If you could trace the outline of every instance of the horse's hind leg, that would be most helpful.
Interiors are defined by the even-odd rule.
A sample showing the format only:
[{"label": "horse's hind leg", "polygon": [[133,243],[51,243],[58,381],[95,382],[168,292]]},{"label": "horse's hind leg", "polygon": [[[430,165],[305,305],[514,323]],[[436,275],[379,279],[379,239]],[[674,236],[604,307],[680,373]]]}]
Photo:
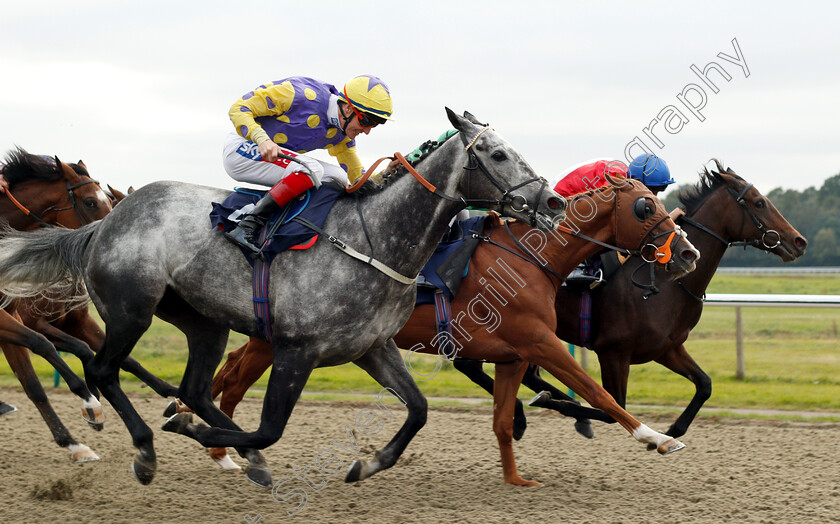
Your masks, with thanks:
[{"label": "horse's hind leg", "polygon": [[[215,324],[209,319],[203,317],[191,309],[188,316],[183,310],[176,322],[178,326],[187,336],[190,351],[190,355],[178,393],[178,397],[206,422],[212,426],[231,430],[242,431],[229,417],[213,404],[211,393],[211,381],[214,371],[223,356],[229,333],[228,329]],[[239,446],[236,451],[250,462],[246,472],[249,480],[262,487],[272,487],[271,473],[262,455],[256,450]],[[189,417],[175,414],[162,428],[166,430],[172,429],[175,424],[180,425],[188,421]]]},{"label": "horse's hind leg", "polygon": [[[482,362],[471,359],[456,358],[452,361],[454,367],[491,395],[494,395],[494,383],[492,378],[483,371]],[[516,398],[513,420],[513,439],[519,441],[522,437],[527,427],[527,421],[522,402]]]},{"label": "horse's hind leg", "polygon": [[[594,434],[591,423],[584,412],[574,409],[574,405],[580,406],[580,403],[540,377],[539,372],[539,367],[530,363],[521,383],[538,394],[528,405],[552,409],[562,414],[576,419],[574,426],[578,433],[589,439],[594,438]],[[549,401],[545,401],[542,391],[547,391],[550,397]]]},{"label": "horse's hind leg", "polygon": [[122,317],[110,321],[106,320],[107,326],[105,343],[102,348],[85,366],[85,376],[95,384],[121,417],[132,437],[134,445],[139,451],[132,464],[132,470],[139,482],[147,485],[153,480],[156,469],[156,456],[153,444],[153,433],[139,415],[119,385],[119,372],[121,364],[151,323],[151,315],[142,315],[139,311],[135,316]]},{"label": "horse's hind leg", "polygon": [[23,347],[8,344],[4,344],[2,348],[10,367],[20,382],[27,396],[37,408],[50,430],[56,443],[61,447],[70,451],[72,460],[76,462],[86,462],[99,460],[98,456],[87,446],[76,441],[54,411],[39,380],[32,366],[27,349]]},{"label": "horse's hind leg", "polygon": [[[376,453],[374,459],[369,461],[355,460],[351,466],[345,479],[346,483],[363,479],[394,465],[414,436],[425,424],[427,416],[427,402],[411,376],[407,371],[393,339],[389,339],[383,347],[369,350],[365,355],[353,362],[366,371],[381,385],[395,393],[408,409],[408,416],[400,430],[384,448]],[[387,415],[392,416],[388,410]]]},{"label": "horse's hind leg", "polygon": [[20,346],[26,347],[49,362],[66,382],[69,389],[83,400],[82,410],[84,419],[95,429],[101,430],[104,424],[104,413],[100,402],[91,392],[85,382],[75,374],[58,354],[54,346],[42,335],[26,327],[22,322],[17,314],[13,316],[3,309],[0,313],[0,340]]}]

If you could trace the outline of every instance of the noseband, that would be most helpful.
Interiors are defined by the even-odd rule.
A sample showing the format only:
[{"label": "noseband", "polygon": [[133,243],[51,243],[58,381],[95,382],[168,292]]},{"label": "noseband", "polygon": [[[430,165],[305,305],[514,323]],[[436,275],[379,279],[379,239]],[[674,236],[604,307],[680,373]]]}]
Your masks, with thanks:
[{"label": "noseband", "polygon": [[89,179],[76,184],[72,184],[67,179],[67,192],[69,196],[71,204],[67,207],[59,208],[55,205],[50,206],[43,210],[39,215],[34,213],[21,204],[11,193],[7,188],[6,194],[15,206],[19,209],[26,215],[34,219],[42,225],[52,225],[42,219],[42,217],[52,210],[58,212],[73,209],[77,217],[82,225],[86,225],[94,221],[84,216],[84,212],[79,209],[77,200],[74,193],[74,190],[85,185],[92,183],[100,184],[97,180]]}]

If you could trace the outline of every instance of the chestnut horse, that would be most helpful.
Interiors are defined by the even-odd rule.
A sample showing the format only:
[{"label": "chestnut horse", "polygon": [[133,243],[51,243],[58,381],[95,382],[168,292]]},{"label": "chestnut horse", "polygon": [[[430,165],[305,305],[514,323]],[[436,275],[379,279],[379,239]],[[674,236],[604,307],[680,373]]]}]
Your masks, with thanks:
[{"label": "chestnut horse", "polygon": [[[665,434],[677,438],[682,437],[706,400],[711,396],[711,379],[690,356],[684,344],[691,331],[700,320],[705,292],[727,248],[733,246],[751,246],[776,255],[787,263],[805,254],[807,241],[756,188],[714,159],[718,171],[703,171],[696,186],[683,189],[678,196],[684,211],[671,213],[703,255],[695,271],[681,280],[667,281],[666,276],[657,271],[656,282],[659,292],[647,298],[630,284],[629,277],[635,265],[632,260],[625,264],[606,282],[592,291],[591,337],[587,342],[581,335],[579,310],[580,292],[570,287],[561,287],[555,302],[557,314],[557,336],[567,342],[594,350],[600,363],[603,386],[621,406],[625,405],[630,365],[655,361],[695,384],[694,397]],[[522,383],[536,391],[543,391],[530,405],[560,410],[566,406],[555,401],[568,399],[566,395],[539,378],[536,368],[530,368]],[[456,367],[492,393],[493,381],[483,373],[479,362],[462,362]],[[524,432],[524,415],[520,402],[517,409],[519,429]]]},{"label": "chestnut horse", "polygon": [[[555,297],[563,275],[567,274],[581,261],[602,249],[604,243],[614,243],[623,250],[636,249],[661,236],[671,234],[665,245],[657,249],[657,254],[672,250],[669,265],[671,278],[677,278],[692,270],[699,255],[682,234],[673,234],[679,229],[667,215],[662,204],[638,181],[620,181],[617,187],[609,186],[571,197],[568,203],[570,229],[594,236],[594,241],[561,226],[551,235],[544,235],[519,222],[490,221],[483,241],[476,249],[470,261],[469,271],[452,303],[454,333],[456,340],[454,352],[447,352],[446,358],[463,357],[495,362],[497,380],[501,380],[494,396],[494,429],[500,446],[505,483],[537,487],[540,483],[524,479],[518,474],[512,448],[512,420],[517,391],[528,362],[539,364],[597,408],[587,411],[605,421],[617,421],[640,442],[653,445],[663,454],[682,449],[683,443],[655,432],[631,416],[579,366],[556,336]],[[232,353],[213,381],[213,395],[223,392],[220,408],[230,415],[248,388],[272,363],[271,346],[253,337],[245,346]],[[394,340],[400,348],[411,348],[406,362],[409,368],[411,352],[438,353],[441,345],[433,305],[419,305]],[[216,448],[210,452],[217,462],[225,460],[225,448]]]}]

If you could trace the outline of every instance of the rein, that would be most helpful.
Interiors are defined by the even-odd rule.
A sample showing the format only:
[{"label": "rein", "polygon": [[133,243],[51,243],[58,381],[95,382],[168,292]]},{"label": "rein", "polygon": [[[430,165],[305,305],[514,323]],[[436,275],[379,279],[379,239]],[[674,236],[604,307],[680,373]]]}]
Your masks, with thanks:
[{"label": "rein", "polygon": [[42,211],[40,215],[34,213],[19,202],[13,195],[7,187],[5,193],[11,202],[25,215],[34,219],[42,225],[52,225],[41,218],[50,211],[63,211],[71,209],[75,211],[77,217],[82,225],[88,224],[92,221],[86,219],[81,211],[77,208],[77,201],[75,197],[74,190],[82,186],[92,183],[100,184],[97,180],[90,179],[73,185],[67,179],[67,190],[71,203],[70,207],[58,208],[57,204],[48,207]]},{"label": "rein", "polygon": [[510,194],[515,190],[535,182],[542,182],[536,201],[536,207],[531,213],[530,225],[535,227],[539,211],[539,201],[548,184],[546,180],[536,177],[506,189],[486,168],[472,149],[481,135],[491,128],[487,126],[482,128],[472,140],[468,141],[464,134],[460,133],[469,160],[463,169],[468,171],[467,188],[467,194],[470,194],[472,175],[472,171],[479,170],[502,194],[502,198],[494,200],[484,199],[474,199],[467,197],[454,197],[442,191],[420,174],[402,154],[397,152],[391,157],[384,157],[379,159],[367,170],[363,176],[354,183],[345,187],[346,192],[351,193],[357,191],[369,178],[381,162],[385,160],[396,160],[425,188],[436,196],[451,201],[463,203],[465,207],[486,208],[493,206],[503,207],[508,205],[514,212],[523,212],[531,210],[527,200],[524,196]]}]

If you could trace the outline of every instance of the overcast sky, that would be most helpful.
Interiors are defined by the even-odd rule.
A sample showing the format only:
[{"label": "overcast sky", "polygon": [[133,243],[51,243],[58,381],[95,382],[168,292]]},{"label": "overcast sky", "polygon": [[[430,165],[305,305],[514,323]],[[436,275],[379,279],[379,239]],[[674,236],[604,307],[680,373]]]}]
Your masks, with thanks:
[{"label": "overcast sky", "polygon": [[[0,146],[4,152],[18,144],[33,153],[54,154],[66,161],[84,160],[93,176],[121,190],[166,178],[229,188],[235,186],[221,167],[222,142],[232,128],[226,112],[238,97],[262,83],[296,75],[312,76],[340,86],[355,74],[374,73],[390,85],[397,120],[356,141],[365,166],[397,150],[406,153],[451,127],[443,109],[467,110],[486,121],[519,150],[540,174],[552,180],[568,166],[596,157],[622,158],[634,138],[665,159],[678,182],[693,182],[707,160],[716,156],[764,192],[779,187],[802,190],[840,172],[840,37],[836,27],[840,12],[835,2],[703,2],[703,8],[676,2],[446,1],[394,2],[352,1],[270,2],[248,6],[239,2],[200,1],[3,1],[0,18]],[[691,65],[706,73],[717,93],[691,70]]]}]

